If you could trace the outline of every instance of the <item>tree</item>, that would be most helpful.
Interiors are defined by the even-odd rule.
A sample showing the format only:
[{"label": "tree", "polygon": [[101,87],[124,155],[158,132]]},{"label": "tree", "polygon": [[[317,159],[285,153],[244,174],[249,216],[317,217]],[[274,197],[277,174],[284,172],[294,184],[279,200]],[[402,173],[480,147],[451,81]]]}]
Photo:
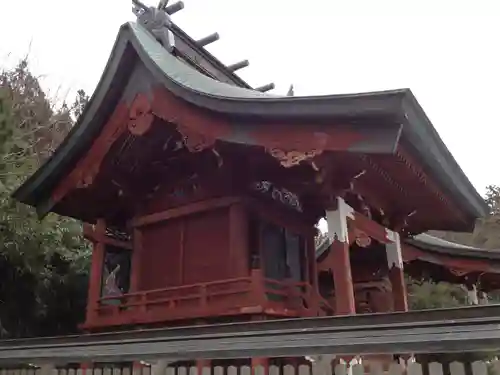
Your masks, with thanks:
[{"label": "tree", "polygon": [[486,197],[486,201],[490,209],[489,215],[484,218],[481,218],[477,223],[474,231],[472,235],[472,244],[476,246],[491,249],[496,249],[500,248],[500,186],[491,185],[487,187]]},{"label": "tree", "polygon": [[485,189],[487,190],[486,195],[486,202],[490,208],[490,215],[496,216],[500,215],[500,187],[495,185],[490,185]]},{"label": "tree", "polygon": [[[450,241],[461,243],[467,245],[488,248],[500,248],[500,187],[492,185],[487,187],[485,199],[490,209],[488,216],[478,220],[473,233],[432,232],[432,234]],[[407,278],[407,286],[410,308],[415,310],[439,308],[456,307],[467,305],[467,292],[460,286],[442,282],[437,284],[430,280],[415,280]],[[462,353],[459,355],[434,353],[434,354],[419,355],[418,359],[420,363],[436,361],[447,364],[456,361],[467,362],[466,373],[472,374],[470,363],[476,360],[481,360],[490,359],[494,356],[490,353]],[[498,295],[492,294],[493,298],[498,300]],[[449,372],[446,367],[444,372]]]},{"label": "tree", "polygon": [[418,280],[407,278],[407,289],[409,301],[409,306],[410,310],[420,310],[457,307],[467,305],[467,292],[460,286],[447,283],[444,282],[436,283],[431,280]]},{"label": "tree", "polygon": [[466,245],[490,249],[500,249],[500,187],[495,185],[489,185],[486,189],[485,200],[488,205],[490,210],[487,216],[478,220],[472,233],[445,232],[443,231],[432,231],[429,233],[440,238]]},{"label": "tree", "polygon": [[29,72],[27,61],[21,61],[13,70],[0,72],[0,336],[5,337],[17,337],[62,334],[75,331],[84,311],[86,295],[89,249],[82,237],[80,224],[76,221],[51,215],[41,222],[32,208],[18,203],[11,199],[11,193],[48,158],[73,125],[73,118],[80,113],[86,101],[84,91],[79,92],[74,106],[63,105],[56,110],[46,96],[37,79]]}]

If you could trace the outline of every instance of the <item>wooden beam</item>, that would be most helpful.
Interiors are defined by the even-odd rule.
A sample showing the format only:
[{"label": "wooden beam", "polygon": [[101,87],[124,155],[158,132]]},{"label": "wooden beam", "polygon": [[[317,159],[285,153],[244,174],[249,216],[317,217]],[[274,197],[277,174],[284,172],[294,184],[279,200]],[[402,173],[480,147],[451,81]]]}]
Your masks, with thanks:
[{"label": "wooden beam", "polygon": [[133,234],[134,250],[132,254],[131,269],[130,288],[130,292],[134,293],[139,291],[141,286],[142,276],[141,272],[142,270],[142,262],[144,254],[142,234],[140,230],[134,228]]},{"label": "wooden beam", "polygon": [[234,277],[238,277],[244,274],[247,274],[251,266],[248,261],[249,259],[248,236],[248,216],[242,204],[234,205],[230,206],[229,217],[229,250],[230,252],[227,261],[228,272]]},{"label": "wooden beam", "polygon": [[386,228],[374,221],[365,216],[359,212],[353,211],[353,220],[349,216],[347,219],[348,223],[352,225],[356,228],[366,233],[369,237],[373,238],[382,243],[393,243],[387,236]]},{"label": "wooden beam", "polygon": [[204,47],[207,46],[207,45],[219,40],[220,37],[218,33],[216,32],[215,32],[201,39],[196,41],[196,42],[200,47]]},{"label": "wooden beam", "polygon": [[335,307],[335,315],[356,315],[354,291],[350,258],[350,252],[347,219],[352,216],[353,211],[345,202],[342,198],[338,198],[337,210],[327,211],[328,236],[332,241],[330,252],[330,256],[332,261],[332,267],[336,306]]},{"label": "wooden beam", "polygon": [[94,243],[104,243],[102,244],[132,250],[133,246],[131,242],[124,241],[118,240],[108,236],[104,233],[102,233],[92,228],[92,226],[88,224],[84,224],[83,231],[84,237]]},{"label": "wooden beam", "polygon": [[229,65],[228,68],[230,71],[234,72],[238,70],[249,66],[249,61],[247,60],[243,60],[236,63]]},{"label": "wooden beam", "polygon": [[[89,280],[86,316],[86,324],[92,324],[97,318],[99,302],[101,291],[102,274],[105,255],[105,245],[101,242],[94,242],[92,254],[90,276]],[[105,233],[106,225],[105,221],[102,219],[98,219],[95,230],[96,234],[101,234]]]},{"label": "wooden beam", "polygon": [[240,198],[234,197],[223,197],[190,204],[181,207],[169,209],[164,211],[138,217],[132,220],[131,225],[134,227],[139,227],[153,224],[171,219],[218,208],[227,207],[240,201]]}]

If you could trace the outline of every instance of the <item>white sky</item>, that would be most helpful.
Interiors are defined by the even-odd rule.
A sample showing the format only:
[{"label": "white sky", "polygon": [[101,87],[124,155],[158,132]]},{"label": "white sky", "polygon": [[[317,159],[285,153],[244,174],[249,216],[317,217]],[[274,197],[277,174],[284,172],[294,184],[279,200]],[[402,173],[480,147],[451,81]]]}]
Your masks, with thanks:
[{"label": "white sky", "polygon": [[[500,184],[500,167],[486,168],[487,163],[497,161],[499,153],[499,119],[495,114],[500,104],[500,0],[309,0],[302,2],[291,0],[184,0],[186,8],[174,16],[174,21],[195,39],[217,31],[222,39],[207,48],[227,65],[243,59],[250,59],[250,66],[238,73],[254,87],[274,81],[280,94],[286,92],[290,83],[294,83],[296,95],[346,93],[401,88],[411,88],[445,142],[477,189],[482,193],[486,184]],[[82,88],[91,93],[100,77],[121,24],[134,18],[129,0],[26,0],[18,3],[12,0],[0,0],[0,65],[11,64],[28,52],[35,73],[43,76],[43,83],[53,96],[64,97],[68,91]],[[157,4],[146,0],[146,4]]]}]

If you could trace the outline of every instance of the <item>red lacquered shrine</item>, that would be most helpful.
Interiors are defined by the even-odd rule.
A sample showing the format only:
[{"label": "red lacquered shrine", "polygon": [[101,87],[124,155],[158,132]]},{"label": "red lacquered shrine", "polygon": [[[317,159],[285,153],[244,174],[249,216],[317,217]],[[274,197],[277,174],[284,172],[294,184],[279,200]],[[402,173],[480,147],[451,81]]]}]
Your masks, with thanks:
[{"label": "red lacquered shrine", "polygon": [[[372,289],[382,294],[381,305],[369,311],[407,310],[403,270],[402,243],[430,229],[464,231],[472,230],[476,218],[485,214],[488,208],[458,166],[409,89],[361,94],[308,97],[276,96],[250,87],[233,72],[244,63],[226,67],[166,18],[165,24],[144,22],[147,17],[163,21],[162,10],[148,9],[134,22],[122,26],[99,85],[75,127],[53,155],[15,194],[16,199],[36,207],[41,216],[51,212],[83,220],[85,235],[94,245],[85,330],[97,331],[171,325],[202,324],[274,318],[353,314],[364,311],[362,301]],[[323,217],[327,219],[330,240],[325,249],[315,249],[316,222]]]}]

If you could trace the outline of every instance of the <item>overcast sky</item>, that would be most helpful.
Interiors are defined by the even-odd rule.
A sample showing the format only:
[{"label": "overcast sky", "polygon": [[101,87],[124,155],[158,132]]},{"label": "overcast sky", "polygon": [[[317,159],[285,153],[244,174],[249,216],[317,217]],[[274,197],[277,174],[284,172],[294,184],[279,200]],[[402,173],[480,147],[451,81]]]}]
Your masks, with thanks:
[{"label": "overcast sky", "polygon": [[[239,72],[253,87],[275,81],[277,93],[285,93],[291,83],[295,84],[295,95],[348,93],[401,88],[411,88],[443,139],[469,178],[481,193],[487,184],[500,184],[500,170],[498,166],[500,121],[495,111],[500,107],[500,0],[363,0],[309,0],[302,2],[291,0],[185,0],[185,9],[174,16],[174,21],[195,39],[217,31],[222,39],[207,48],[226,65],[244,59],[250,59],[250,66]],[[121,24],[134,19],[129,0],[27,0],[20,2],[0,0],[0,65],[11,64],[29,51],[33,71],[43,77],[43,84],[55,96],[62,98],[71,90],[82,88],[91,93],[100,77]],[[495,167],[486,168],[493,160],[497,161]],[[145,4],[157,4],[146,0]]]}]

